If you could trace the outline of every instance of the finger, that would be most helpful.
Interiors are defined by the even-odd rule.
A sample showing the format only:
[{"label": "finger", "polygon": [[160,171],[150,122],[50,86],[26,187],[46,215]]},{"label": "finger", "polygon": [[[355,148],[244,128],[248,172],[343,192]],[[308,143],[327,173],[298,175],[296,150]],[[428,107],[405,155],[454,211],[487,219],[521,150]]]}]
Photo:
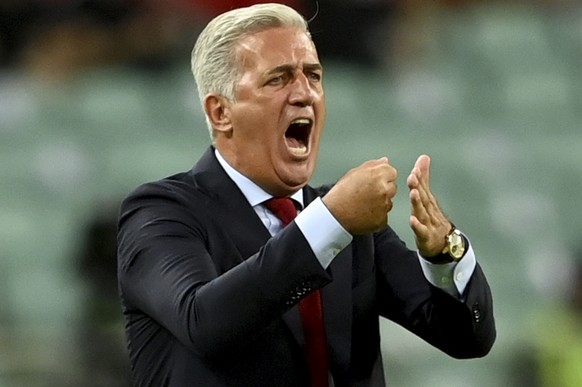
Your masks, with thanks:
[{"label": "finger", "polygon": [[360,165],[352,170],[352,171],[361,170],[373,169],[388,164],[388,158],[386,157],[382,157],[378,159],[368,160],[364,162]]},{"label": "finger", "polygon": [[418,218],[413,215],[411,215],[409,221],[410,226],[412,229],[415,235],[416,239],[420,242],[421,242],[425,241],[427,237],[428,229],[423,223],[418,220]]},{"label": "finger", "polygon": [[421,155],[417,160],[413,169],[413,172],[416,177],[418,181],[418,189],[423,203],[429,211],[439,207],[430,189],[430,163],[431,161],[429,155]]},{"label": "finger", "polygon": [[417,168],[419,175],[419,179],[425,183],[426,183],[427,188],[429,186],[430,174],[430,168],[431,160],[429,156],[427,155],[421,155],[417,160],[414,167]]},{"label": "finger", "polygon": [[377,165],[388,164],[389,162],[388,157],[384,156],[382,157],[374,160],[370,160],[366,163],[368,163],[373,166]]},{"label": "finger", "polygon": [[397,193],[398,187],[396,182],[392,181],[393,182],[388,182],[385,192],[386,197],[390,200],[395,197]]},{"label": "finger", "polygon": [[392,165],[388,164],[388,169],[387,173],[389,183],[390,182],[394,182],[397,180],[398,176],[398,170],[394,167]]},{"label": "finger", "polygon": [[391,198],[389,197],[387,197],[386,200],[386,213],[390,212],[392,210],[393,206],[393,202]]},{"label": "finger", "polygon": [[410,173],[407,179],[407,185],[410,190],[417,188],[418,184],[419,184],[418,177],[413,173],[414,171]]},{"label": "finger", "polygon": [[432,196],[430,192],[419,175],[418,168],[415,167],[412,171],[407,181],[410,190],[416,190],[418,193],[418,197],[422,205],[428,209],[431,205]]},{"label": "finger", "polygon": [[418,184],[422,187],[422,189],[428,193],[430,192],[430,157],[426,155],[421,155],[417,160],[413,169],[412,173],[416,176],[418,180]]},{"label": "finger", "polygon": [[427,226],[440,223],[443,216],[436,200],[431,192],[426,192],[420,187],[411,189],[409,196],[412,208],[412,215],[416,216],[420,222]]},{"label": "finger", "polygon": [[398,171],[394,167],[389,164],[376,165],[378,166],[373,167],[374,173],[373,177],[379,182],[381,182],[383,187],[386,191],[392,191],[391,186],[396,184],[396,181],[398,177]]},{"label": "finger", "polygon": [[387,157],[383,157],[373,160],[369,160],[364,163],[357,169],[369,171],[367,172],[372,174],[368,176],[372,178],[377,179],[384,181],[388,181],[388,172],[391,167],[389,163]]},{"label": "finger", "polygon": [[410,191],[409,197],[411,204],[412,210],[411,212],[412,216],[416,217],[418,221],[424,224],[427,224],[429,215],[427,209],[422,202],[419,191],[416,188]]}]

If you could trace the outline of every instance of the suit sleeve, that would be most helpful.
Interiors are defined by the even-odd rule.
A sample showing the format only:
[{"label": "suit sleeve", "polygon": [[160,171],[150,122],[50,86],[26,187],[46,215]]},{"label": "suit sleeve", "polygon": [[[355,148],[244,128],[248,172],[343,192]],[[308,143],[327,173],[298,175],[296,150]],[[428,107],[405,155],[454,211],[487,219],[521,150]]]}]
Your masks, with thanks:
[{"label": "suit sleeve", "polygon": [[416,253],[408,249],[390,227],[375,235],[375,248],[378,282],[378,301],[381,314],[406,328],[428,342],[455,358],[471,358],[484,356],[490,351],[496,336],[491,291],[481,267],[477,264],[461,300],[446,293],[428,282],[423,274]]},{"label": "suit sleeve", "polygon": [[121,296],[128,313],[142,313],[170,332],[184,345],[199,355],[208,359],[237,352],[250,342],[298,301],[298,289],[321,287],[332,279],[320,265],[298,227],[293,223],[275,237],[271,238],[254,254],[225,271],[218,262],[230,257],[212,257],[208,247],[210,238],[220,238],[220,235],[209,235],[209,224],[212,214],[203,215],[203,206],[193,209],[171,189],[158,185],[148,185],[131,195],[122,203],[118,239],[119,281]]}]

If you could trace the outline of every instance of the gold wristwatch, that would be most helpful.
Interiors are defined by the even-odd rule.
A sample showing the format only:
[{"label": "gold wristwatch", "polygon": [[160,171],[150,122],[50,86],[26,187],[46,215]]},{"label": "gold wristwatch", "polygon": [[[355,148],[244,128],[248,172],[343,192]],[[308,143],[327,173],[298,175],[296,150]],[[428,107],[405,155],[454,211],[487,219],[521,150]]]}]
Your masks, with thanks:
[{"label": "gold wristwatch", "polygon": [[442,251],[443,254],[447,254],[451,257],[453,261],[458,262],[464,255],[466,248],[466,244],[465,239],[460,232],[453,224],[450,233],[445,237],[446,243],[444,248]]}]

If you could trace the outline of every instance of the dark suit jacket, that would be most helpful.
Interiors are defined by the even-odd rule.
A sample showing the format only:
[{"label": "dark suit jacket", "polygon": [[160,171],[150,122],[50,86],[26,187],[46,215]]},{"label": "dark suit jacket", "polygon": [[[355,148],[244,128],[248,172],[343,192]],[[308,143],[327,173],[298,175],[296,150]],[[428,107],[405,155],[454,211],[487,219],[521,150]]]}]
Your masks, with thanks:
[{"label": "dark suit jacket", "polygon": [[[491,294],[482,270],[477,266],[461,302],[429,284],[423,275],[415,252],[408,249],[389,226],[374,235],[359,236],[335,258],[327,270],[323,270],[294,221],[274,238],[270,235],[240,191],[219,164],[211,147],[191,171],[141,186],[127,197],[122,205],[119,227],[118,275],[134,382],[139,386],[308,386],[308,373],[302,350],[303,339],[296,305],[301,296],[313,289],[321,288],[331,370],[336,386],[384,386],[380,348],[379,315],[391,319],[452,356],[459,358],[479,357],[489,352],[495,338]],[[326,191],[306,186],[303,191],[306,205]]]}]

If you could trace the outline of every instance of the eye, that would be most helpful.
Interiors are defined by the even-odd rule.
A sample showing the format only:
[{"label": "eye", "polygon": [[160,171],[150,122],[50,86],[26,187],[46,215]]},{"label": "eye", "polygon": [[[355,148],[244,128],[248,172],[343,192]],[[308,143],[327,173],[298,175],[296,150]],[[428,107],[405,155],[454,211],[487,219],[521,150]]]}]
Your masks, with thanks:
[{"label": "eye", "polygon": [[310,80],[314,82],[318,82],[321,81],[322,75],[318,72],[309,72],[307,75]]},{"label": "eye", "polygon": [[284,84],[287,80],[288,77],[284,75],[278,75],[270,78],[268,80],[266,84],[269,85],[275,86]]}]

